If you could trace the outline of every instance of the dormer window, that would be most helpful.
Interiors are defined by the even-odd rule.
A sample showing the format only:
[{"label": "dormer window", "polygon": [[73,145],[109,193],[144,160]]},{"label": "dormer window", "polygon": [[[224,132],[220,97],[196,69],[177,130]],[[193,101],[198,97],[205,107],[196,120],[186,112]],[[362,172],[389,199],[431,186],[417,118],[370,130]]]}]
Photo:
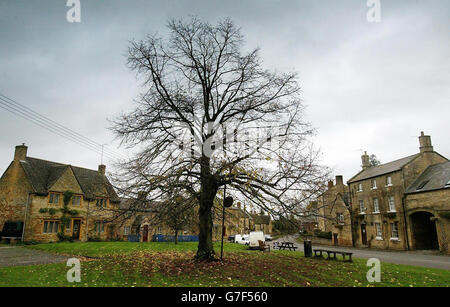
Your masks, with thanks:
[{"label": "dormer window", "polygon": [[98,198],[96,201],[96,207],[99,208],[106,208],[106,199],[102,198]]},{"label": "dormer window", "polygon": [[78,208],[81,204],[81,196],[79,195],[74,195],[72,198],[72,206],[77,206]]},{"label": "dormer window", "polygon": [[392,186],[392,177],[391,176],[387,176],[386,179],[386,186]]},{"label": "dormer window", "polygon": [[377,184],[376,179],[372,179],[371,182],[371,187],[372,189],[376,189],[377,188]]},{"label": "dormer window", "polygon": [[420,190],[424,188],[425,186],[429,181],[430,180],[426,180],[422,182],[417,186],[416,190]]},{"label": "dormer window", "polygon": [[59,201],[60,197],[59,193],[49,193],[49,204],[58,205],[59,205]]}]

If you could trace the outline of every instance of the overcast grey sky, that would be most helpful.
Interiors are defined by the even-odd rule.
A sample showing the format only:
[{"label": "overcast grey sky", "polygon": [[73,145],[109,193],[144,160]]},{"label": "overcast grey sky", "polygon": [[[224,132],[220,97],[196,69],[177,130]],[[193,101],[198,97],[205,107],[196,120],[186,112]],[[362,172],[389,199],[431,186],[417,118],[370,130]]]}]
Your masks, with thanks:
[{"label": "overcast grey sky", "polygon": [[[311,0],[307,1],[256,0],[238,1],[190,1],[81,0],[81,23],[66,22],[66,0],[46,1],[0,0],[0,92],[86,136],[101,144],[107,143],[115,149],[107,118],[114,118],[120,111],[130,109],[139,89],[134,74],[127,69],[125,56],[129,40],[144,38],[147,33],[166,33],[165,25],[168,17],[187,17],[192,14],[214,23],[220,18],[229,17],[242,28],[248,48],[260,47],[265,66],[282,71],[298,70],[308,119],[317,130],[316,143],[323,153],[323,161],[347,180],[360,170],[361,149],[386,162],[418,152],[418,136],[422,130],[431,135],[435,150],[450,158],[449,120],[450,108],[450,1],[381,0],[381,23],[368,23],[366,0],[328,1]],[[15,145],[26,142],[30,156],[96,169],[100,161],[100,155],[53,134],[0,108],[0,174],[6,169],[13,157]]]}]

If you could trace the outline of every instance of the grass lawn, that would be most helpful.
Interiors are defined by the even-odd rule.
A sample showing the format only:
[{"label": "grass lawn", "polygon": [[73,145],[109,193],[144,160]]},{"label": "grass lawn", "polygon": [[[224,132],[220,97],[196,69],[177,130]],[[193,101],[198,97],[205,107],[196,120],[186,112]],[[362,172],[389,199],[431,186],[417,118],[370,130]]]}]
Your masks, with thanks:
[{"label": "grass lawn", "polygon": [[[69,255],[96,257],[96,259],[82,258],[80,283],[68,283],[65,276],[69,268],[64,264],[51,264],[0,268],[0,286],[364,286],[447,286],[450,279],[450,271],[383,263],[381,267],[381,283],[371,284],[366,281],[366,260],[357,259],[352,263],[319,259],[304,258],[302,252],[272,251],[268,253],[246,250],[245,246],[234,244],[225,244],[225,262],[197,263],[192,260],[196,249],[197,243],[167,243],[89,242],[87,243],[63,243],[43,244],[27,247],[36,249]],[[215,244],[215,251],[220,254],[220,244]]]}]

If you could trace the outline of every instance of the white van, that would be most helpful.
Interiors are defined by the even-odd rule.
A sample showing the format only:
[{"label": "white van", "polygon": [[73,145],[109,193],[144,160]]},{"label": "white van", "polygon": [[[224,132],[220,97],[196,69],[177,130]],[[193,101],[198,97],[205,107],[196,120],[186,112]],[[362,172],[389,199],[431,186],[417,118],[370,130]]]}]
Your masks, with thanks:
[{"label": "white van", "polygon": [[249,235],[236,235],[235,238],[235,243],[241,244],[244,245],[248,245],[249,243]]},{"label": "white van", "polygon": [[249,233],[249,248],[252,249],[259,249],[259,242],[257,241],[261,241],[265,242],[265,237],[263,232],[261,231],[254,231]]}]

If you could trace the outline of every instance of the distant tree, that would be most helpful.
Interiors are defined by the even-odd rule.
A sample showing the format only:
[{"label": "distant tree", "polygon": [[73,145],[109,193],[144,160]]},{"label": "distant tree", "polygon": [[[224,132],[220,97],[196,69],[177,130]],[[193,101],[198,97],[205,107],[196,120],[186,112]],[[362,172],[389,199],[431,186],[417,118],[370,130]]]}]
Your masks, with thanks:
[{"label": "distant tree", "polygon": [[369,161],[370,167],[372,167],[380,165],[382,163],[377,159],[376,155],[372,154],[371,156],[370,154]]}]

